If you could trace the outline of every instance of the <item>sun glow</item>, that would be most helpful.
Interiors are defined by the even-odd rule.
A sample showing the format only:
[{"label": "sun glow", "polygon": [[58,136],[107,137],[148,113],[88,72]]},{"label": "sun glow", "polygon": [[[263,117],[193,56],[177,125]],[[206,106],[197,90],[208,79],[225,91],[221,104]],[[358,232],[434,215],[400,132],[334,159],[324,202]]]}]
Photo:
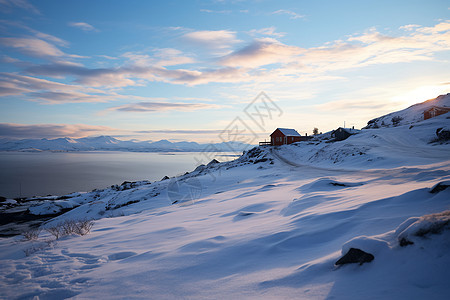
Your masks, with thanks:
[{"label": "sun glow", "polygon": [[431,99],[443,94],[450,93],[450,84],[441,84],[443,85],[425,86],[419,87],[412,90],[406,93],[396,96],[391,99],[394,102],[401,102],[406,104],[411,105],[422,102],[426,100]]}]

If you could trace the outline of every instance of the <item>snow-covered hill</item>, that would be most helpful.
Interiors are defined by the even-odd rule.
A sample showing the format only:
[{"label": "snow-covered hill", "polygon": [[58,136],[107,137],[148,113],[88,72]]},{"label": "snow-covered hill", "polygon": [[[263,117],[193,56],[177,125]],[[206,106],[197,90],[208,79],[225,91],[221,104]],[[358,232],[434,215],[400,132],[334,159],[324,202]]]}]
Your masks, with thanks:
[{"label": "snow-covered hill", "polygon": [[[49,228],[67,220],[94,219],[95,223],[91,233],[84,236],[71,235],[55,240],[47,231],[42,231],[36,240],[29,241],[20,236],[0,239],[0,290],[6,299],[39,297],[53,299],[68,298],[149,299],[240,299],[244,298],[295,299],[444,299],[450,292],[450,242],[450,169],[450,141],[436,135],[437,129],[450,127],[450,120],[445,114],[431,119],[402,125],[363,130],[343,141],[333,142],[328,135],[317,136],[314,140],[281,147],[258,147],[246,152],[238,160],[222,163],[212,162],[179,177],[155,182],[146,181],[117,185],[106,189],[45,199],[28,198],[19,205],[12,199],[5,200],[6,212],[24,209],[37,215],[57,213],[67,209],[71,210],[43,224],[42,228]],[[334,265],[351,247],[373,255],[374,260],[362,264]],[[405,120],[413,114],[406,113]]]},{"label": "snow-covered hill", "polygon": [[450,107],[450,93],[445,95],[441,95],[436,98],[431,99],[411,106],[403,110],[395,112],[370,120],[365,128],[371,128],[388,127],[411,124],[424,120],[424,116],[423,112],[428,109],[434,106],[441,107]]},{"label": "snow-covered hill", "polygon": [[157,142],[131,140],[127,141],[120,140],[109,136],[99,136],[97,137],[88,137],[76,139],[68,138],[44,139],[24,139],[20,140],[4,139],[0,139],[0,151],[123,151],[146,152],[193,152],[202,151],[206,149],[214,149],[214,151],[241,151],[252,146],[250,145],[238,142],[221,143],[213,144],[199,144],[195,142],[172,142],[165,140],[155,141]]}]

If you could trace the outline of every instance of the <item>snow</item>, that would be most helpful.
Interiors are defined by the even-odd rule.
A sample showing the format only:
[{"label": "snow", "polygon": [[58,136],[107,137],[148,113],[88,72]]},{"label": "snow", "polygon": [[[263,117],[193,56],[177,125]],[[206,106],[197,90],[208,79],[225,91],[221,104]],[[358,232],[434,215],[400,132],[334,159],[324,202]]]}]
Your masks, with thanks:
[{"label": "snow", "polygon": [[286,136],[301,136],[295,129],[281,128],[276,128],[279,130]]},{"label": "snow", "polygon": [[[31,214],[44,214],[68,207],[75,208],[41,225],[44,229],[67,220],[94,219],[95,223],[91,233],[84,236],[71,235],[55,240],[45,229],[35,241],[27,241],[21,236],[0,239],[0,290],[4,299],[57,299],[73,297],[77,299],[107,298],[112,299],[215,299],[219,298],[318,299],[441,299],[450,293],[450,232],[449,228],[450,188],[445,188],[450,180],[450,143],[433,141],[437,128],[450,126],[450,118],[442,116],[410,124],[365,130],[343,141],[330,142],[325,134],[310,141],[278,147],[261,147],[252,149],[235,161],[209,164],[182,176],[156,182],[145,181],[129,183],[87,193],[78,193],[42,201],[28,199]],[[358,248],[374,255],[374,260],[368,263],[336,266],[335,262],[351,248]],[[401,246],[401,238],[406,238],[413,243]]]},{"label": "snow", "polygon": [[404,222],[397,228],[396,232],[399,241],[406,239],[410,242],[416,238],[413,236],[422,236],[433,233],[435,234],[447,229],[450,225],[450,211],[445,211],[445,212],[423,216],[419,218],[415,217],[414,218],[410,218]]},{"label": "snow", "polygon": [[327,134],[317,137],[310,141],[296,143],[296,148],[289,146],[283,146],[274,152],[294,163],[300,162],[304,164],[327,167],[330,163],[347,168],[365,168],[368,166],[372,168],[398,167],[408,165],[433,162],[437,159],[447,159],[449,156],[448,152],[441,150],[448,147],[431,143],[436,139],[436,130],[449,125],[450,121],[445,114],[437,117],[416,123],[412,125],[406,125],[394,127],[363,130],[343,141],[332,143],[329,142]]},{"label": "snow", "polygon": [[402,125],[406,125],[416,123],[424,119],[423,112],[428,109],[434,106],[441,107],[450,107],[450,93],[445,95],[441,95],[436,98],[425,101],[411,106],[403,110],[396,112],[391,113],[386,115],[369,121],[367,127],[365,128],[388,127]]}]

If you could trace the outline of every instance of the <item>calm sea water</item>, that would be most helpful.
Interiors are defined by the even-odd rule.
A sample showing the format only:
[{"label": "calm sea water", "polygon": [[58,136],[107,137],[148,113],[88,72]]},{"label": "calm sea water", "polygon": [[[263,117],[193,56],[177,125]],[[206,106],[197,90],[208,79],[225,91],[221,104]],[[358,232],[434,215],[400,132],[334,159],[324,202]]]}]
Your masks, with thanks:
[{"label": "calm sea water", "polygon": [[[30,197],[36,195],[62,195],[79,191],[89,191],[96,188],[103,188],[126,181],[151,180],[152,181],[159,180],[166,175],[170,177],[191,171],[198,165],[197,161],[200,160],[204,163],[209,162],[205,154],[193,152],[185,153],[150,153],[116,152],[72,152],[67,153],[61,152],[54,153],[50,152],[31,153],[23,152],[0,152],[0,196],[9,197]],[[228,161],[237,158],[231,153],[223,153],[213,157],[220,161]]]}]

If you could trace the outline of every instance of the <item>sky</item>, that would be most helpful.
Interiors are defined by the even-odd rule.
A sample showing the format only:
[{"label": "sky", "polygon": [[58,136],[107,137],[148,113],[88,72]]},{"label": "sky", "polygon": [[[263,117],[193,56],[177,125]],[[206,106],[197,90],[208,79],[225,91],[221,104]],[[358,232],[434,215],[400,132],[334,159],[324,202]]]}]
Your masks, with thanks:
[{"label": "sky", "polygon": [[252,143],[264,140],[277,127],[295,128],[301,134],[311,134],[315,126],[323,133],[342,126],[361,128],[371,119],[425,100],[450,92],[450,3],[446,1],[286,1],[244,0],[152,1],[129,0],[125,1],[96,0],[54,1],[0,0],[0,138],[51,138],[108,135],[121,139],[215,142],[237,140]]}]

